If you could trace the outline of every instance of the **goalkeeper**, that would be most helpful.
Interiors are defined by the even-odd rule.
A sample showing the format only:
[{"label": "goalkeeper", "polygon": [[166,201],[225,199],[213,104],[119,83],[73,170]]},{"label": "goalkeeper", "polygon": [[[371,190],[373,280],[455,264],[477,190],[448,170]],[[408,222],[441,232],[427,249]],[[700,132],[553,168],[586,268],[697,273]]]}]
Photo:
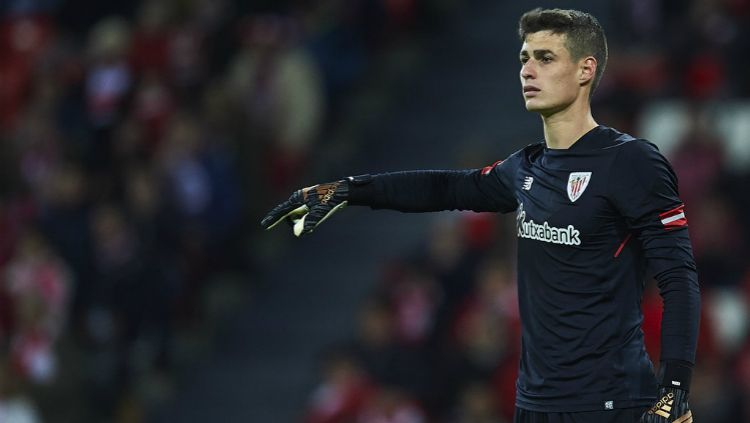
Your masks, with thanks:
[{"label": "goalkeeper", "polygon": [[[541,115],[545,141],[530,145],[487,168],[461,171],[412,171],[358,176],[299,190],[265,217],[261,223],[267,230],[285,220],[293,224],[295,236],[309,233],[346,204],[413,212],[452,210],[516,213],[518,241],[518,290],[522,327],[522,350],[517,386],[515,422],[594,422],[692,423],[693,417],[687,402],[699,327],[700,294],[684,208],[678,196],[677,179],[670,165],[653,144],[597,123],[591,115],[590,96],[602,76],[608,56],[603,29],[592,15],[578,11],[534,9],[520,17],[520,80],[526,109]],[[664,303],[659,371],[657,375],[644,347],[640,304],[646,278],[655,277]]]}]

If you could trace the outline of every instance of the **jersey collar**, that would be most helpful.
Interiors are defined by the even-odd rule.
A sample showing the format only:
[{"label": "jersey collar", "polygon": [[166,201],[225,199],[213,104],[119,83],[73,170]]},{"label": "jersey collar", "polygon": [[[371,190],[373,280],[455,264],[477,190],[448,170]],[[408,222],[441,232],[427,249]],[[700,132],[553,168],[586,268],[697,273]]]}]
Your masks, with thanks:
[{"label": "jersey collar", "polygon": [[567,149],[551,149],[547,147],[545,141],[545,152],[557,152],[561,153],[565,152],[584,151],[592,150],[596,149],[596,141],[599,137],[597,136],[601,134],[607,129],[604,125],[598,125],[583,135]]}]

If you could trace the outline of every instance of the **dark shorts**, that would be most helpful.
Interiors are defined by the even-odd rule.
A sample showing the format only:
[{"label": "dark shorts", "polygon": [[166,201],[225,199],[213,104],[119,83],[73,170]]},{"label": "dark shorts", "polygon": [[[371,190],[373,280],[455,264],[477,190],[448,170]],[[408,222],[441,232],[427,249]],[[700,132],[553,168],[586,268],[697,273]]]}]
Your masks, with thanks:
[{"label": "dark shorts", "polygon": [[601,411],[581,412],[538,412],[525,410],[516,408],[513,423],[638,423],[645,408],[630,408]]}]

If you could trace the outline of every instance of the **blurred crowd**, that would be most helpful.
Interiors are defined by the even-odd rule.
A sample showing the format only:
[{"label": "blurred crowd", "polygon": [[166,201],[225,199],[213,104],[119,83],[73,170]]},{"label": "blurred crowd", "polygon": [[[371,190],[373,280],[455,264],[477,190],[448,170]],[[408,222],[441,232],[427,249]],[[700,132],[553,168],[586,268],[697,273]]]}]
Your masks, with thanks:
[{"label": "blurred crowd", "polygon": [[175,367],[178,334],[200,329],[207,289],[229,275],[249,285],[255,281],[254,236],[261,211],[299,182],[321,134],[333,126],[343,97],[360,85],[370,62],[395,39],[430,18],[429,8],[414,1],[303,1],[159,0],[97,2],[82,0],[7,0],[0,3],[0,275],[0,421],[37,421],[43,417],[56,421],[140,421],[151,402],[169,386]]},{"label": "blurred crowd", "polygon": [[[728,102],[745,108],[750,94],[750,62],[743,52],[750,50],[750,2],[745,0],[703,1],[627,0],[612,2],[616,22],[608,29],[611,57],[602,84],[593,101],[594,114],[599,122],[642,137],[654,126],[653,106],[668,100],[673,111],[656,116],[660,128],[681,125],[661,133],[677,133],[674,144],[664,148],[679,178],[701,283],[702,309],[699,346],[690,399],[696,420],[716,423],[750,421],[750,260],[750,230],[747,189],[750,178],[750,164],[738,165],[727,149],[733,136],[747,149],[750,133],[719,128],[717,115]],[[322,354],[320,380],[310,397],[306,423],[411,423],[434,422],[459,423],[500,423],[512,421],[520,343],[520,331],[514,271],[516,235],[513,218],[471,213],[432,215],[433,229],[422,245],[383,266],[377,287],[362,304],[357,331]],[[662,304],[655,281],[648,281],[643,301],[643,328],[649,354],[658,366]],[[749,115],[737,122],[733,128],[745,128]],[[498,154],[510,153],[498,147]]]}]

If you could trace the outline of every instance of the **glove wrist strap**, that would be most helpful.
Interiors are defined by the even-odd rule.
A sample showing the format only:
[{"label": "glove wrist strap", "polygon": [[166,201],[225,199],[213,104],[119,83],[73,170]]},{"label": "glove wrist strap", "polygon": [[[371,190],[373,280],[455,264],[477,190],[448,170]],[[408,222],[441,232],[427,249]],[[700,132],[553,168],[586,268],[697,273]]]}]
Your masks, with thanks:
[{"label": "glove wrist strap", "polygon": [[373,180],[372,175],[367,174],[363,174],[365,175],[350,176],[346,178],[351,184],[356,185],[364,185],[369,183]]},{"label": "glove wrist strap", "polygon": [[367,175],[350,176],[346,178],[349,189],[348,196],[349,204],[354,205],[370,205],[371,199],[375,196],[374,185],[371,183],[373,179],[372,175],[366,174]]},{"label": "glove wrist strap", "polygon": [[692,375],[692,364],[677,360],[666,360],[661,362],[658,379],[660,386],[681,389],[689,392]]}]

